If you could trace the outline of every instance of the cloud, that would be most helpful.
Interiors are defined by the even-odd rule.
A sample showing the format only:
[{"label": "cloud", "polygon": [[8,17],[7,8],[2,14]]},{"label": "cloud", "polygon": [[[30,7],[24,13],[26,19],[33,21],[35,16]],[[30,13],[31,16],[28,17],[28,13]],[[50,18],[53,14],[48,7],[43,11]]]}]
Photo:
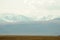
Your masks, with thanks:
[{"label": "cloud", "polygon": [[[18,15],[24,15],[29,17],[38,18],[42,16],[46,16],[51,15],[56,16],[60,16],[59,12],[60,14],[60,1],[58,0],[2,0],[4,1],[0,0],[0,14],[5,13],[15,14]],[[57,15],[57,13],[58,13],[58,14]]]}]

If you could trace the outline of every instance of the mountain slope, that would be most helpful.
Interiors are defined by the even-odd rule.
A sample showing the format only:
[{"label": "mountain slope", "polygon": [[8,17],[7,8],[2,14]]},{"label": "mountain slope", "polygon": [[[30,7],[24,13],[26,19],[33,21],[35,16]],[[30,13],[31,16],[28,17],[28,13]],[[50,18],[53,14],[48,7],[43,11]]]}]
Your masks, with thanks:
[{"label": "mountain slope", "polygon": [[0,18],[0,22],[26,22],[31,21],[33,20],[23,15],[14,15],[10,14],[12,15],[1,15]]},{"label": "mountain slope", "polygon": [[11,23],[15,22],[13,23],[17,22],[15,23],[20,22],[30,22],[28,23],[33,22],[39,22],[37,21],[41,22],[45,22],[46,20],[46,22],[50,21],[54,21],[53,22],[58,20],[59,21],[60,21],[59,18],[56,17],[51,15],[40,17],[42,18],[38,17],[40,18],[36,18],[34,19],[33,17],[29,17],[22,15],[9,14],[4,14],[0,15],[0,23],[5,22]]}]

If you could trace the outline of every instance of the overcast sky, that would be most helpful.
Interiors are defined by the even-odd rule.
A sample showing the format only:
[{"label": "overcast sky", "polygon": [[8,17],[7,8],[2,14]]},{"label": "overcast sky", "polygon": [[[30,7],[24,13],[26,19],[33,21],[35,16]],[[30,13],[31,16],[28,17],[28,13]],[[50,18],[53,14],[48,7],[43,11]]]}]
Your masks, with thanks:
[{"label": "overcast sky", "polygon": [[13,14],[13,13],[19,15],[20,14],[21,15],[25,15],[31,17],[38,17],[52,15],[57,16],[55,15],[60,16],[60,0],[0,0],[0,14],[4,13],[8,13]]}]

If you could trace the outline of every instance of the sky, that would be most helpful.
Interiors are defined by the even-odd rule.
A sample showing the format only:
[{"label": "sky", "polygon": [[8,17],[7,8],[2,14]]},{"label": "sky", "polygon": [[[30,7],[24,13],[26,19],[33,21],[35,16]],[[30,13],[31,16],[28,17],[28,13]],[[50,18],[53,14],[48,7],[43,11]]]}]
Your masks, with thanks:
[{"label": "sky", "polygon": [[[15,14],[15,15],[24,15],[24,16],[33,17],[33,18],[38,18],[39,19],[40,17],[43,17],[43,16],[55,16],[55,17],[58,16],[59,17],[60,16],[60,0],[0,0],[0,16],[1,14],[12,14],[12,15]],[[4,33],[5,32],[6,33],[7,32],[8,33],[8,32],[18,32],[18,30],[20,30],[19,26],[15,28],[17,28],[16,30],[15,29],[12,29],[12,31],[9,31],[9,30],[11,30],[12,27],[9,28],[9,27],[7,27],[8,25],[5,28],[0,29],[0,30],[2,30],[2,31],[0,31],[0,34],[2,32]],[[46,30],[48,30],[49,32],[51,32],[51,29],[54,30],[52,31],[53,33],[54,31],[57,32],[58,31],[59,32],[58,30],[59,30],[59,26],[57,26],[57,29],[53,27],[55,27],[55,25],[52,26],[52,25],[50,25],[51,26],[50,28],[52,29],[47,28]],[[32,27],[32,30],[31,31],[33,30],[34,32],[36,29],[38,29],[36,32],[38,31],[39,32],[38,30],[40,30],[39,26],[36,28],[35,27]],[[27,26],[25,27],[26,30],[23,30],[23,32],[25,31],[26,32],[26,30],[28,29],[29,31],[31,28],[30,29],[28,29],[29,27],[27,28]],[[43,28],[47,26],[42,25],[44,26]],[[11,20],[8,20],[9,21],[11,22]],[[35,29],[33,30],[33,28],[35,28]],[[21,30],[23,29],[21,28]],[[43,30],[41,31],[42,32]],[[3,29],[5,29],[3,30]],[[13,18],[12,18],[13,19]],[[7,21],[7,20],[6,20]],[[49,26],[49,25],[48,25]],[[15,27],[15,26],[14,26]],[[7,28],[7,29],[6,29]],[[19,28],[19,29],[18,29]],[[26,29],[27,28],[27,29]],[[42,28],[41,28],[42,29]],[[17,29],[18,29],[18,30]],[[6,30],[7,30],[7,31]],[[14,30],[15,30],[15,31]],[[57,31],[56,30],[57,30]],[[3,31],[4,31],[4,32]],[[5,32],[6,31],[6,32]],[[8,32],[7,32],[8,31]],[[30,32],[30,31],[29,32]]]},{"label": "sky", "polygon": [[38,17],[51,15],[54,16],[60,16],[60,0],[0,0],[0,14],[6,14],[4,13],[10,14],[23,15],[30,17],[38,18]]}]

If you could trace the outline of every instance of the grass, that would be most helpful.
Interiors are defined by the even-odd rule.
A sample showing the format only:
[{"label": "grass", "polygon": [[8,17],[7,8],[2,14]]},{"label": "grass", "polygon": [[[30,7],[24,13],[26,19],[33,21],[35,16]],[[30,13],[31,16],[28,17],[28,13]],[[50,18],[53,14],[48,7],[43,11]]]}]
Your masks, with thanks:
[{"label": "grass", "polygon": [[60,36],[12,36],[8,35],[10,36],[0,36],[0,40],[60,40]]}]

